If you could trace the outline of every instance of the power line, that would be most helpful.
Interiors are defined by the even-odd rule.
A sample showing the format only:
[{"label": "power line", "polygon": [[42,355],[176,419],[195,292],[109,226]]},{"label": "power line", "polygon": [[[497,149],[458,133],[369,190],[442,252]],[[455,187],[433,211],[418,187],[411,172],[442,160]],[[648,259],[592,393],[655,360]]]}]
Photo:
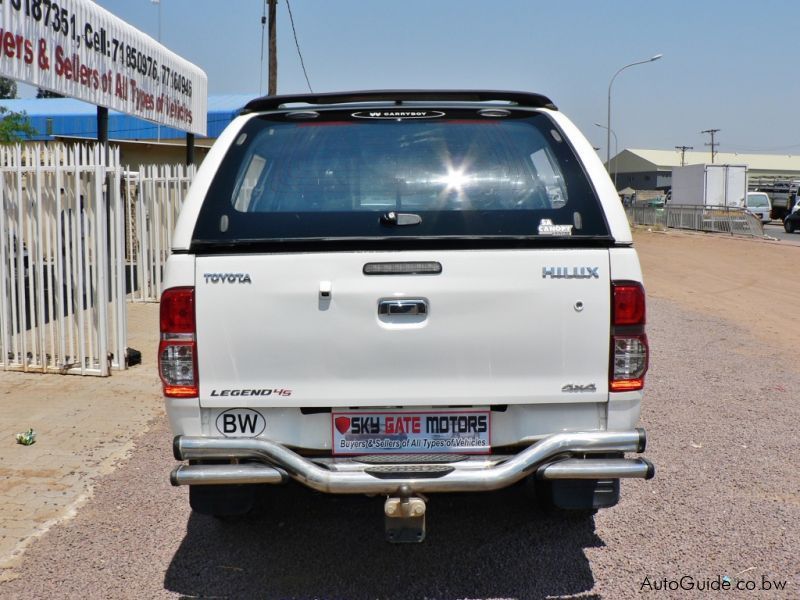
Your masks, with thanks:
[{"label": "power line", "polygon": [[703,145],[710,146],[711,150],[711,162],[713,165],[716,154],[716,147],[720,144],[715,142],[715,136],[721,129],[710,129],[699,132],[705,134],[709,134],[711,138],[711,142]]},{"label": "power line", "polygon": [[694,148],[693,147],[683,145],[685,146],[675,146],[676,150],[680,151],[681,153],[681,166],[685,166],[685,154],[687,150],[691,150]]},{"label": "power line", "polygon": [[311,86],[304,62],[302,53],[301,52],[298,40],[294,22],[291,8],[289,0],[286,1],[295,42],[301,65],[308,87],[310,92],[313,93],[313,90]]},{"label": "power line", "polygon": [[[741,152],[752,153],[772,153],[785,150],[789,150],[797,148],[800,148],[800,144],[796,144],[772,147],[755,147],[747,145],[729,143],[726,146]],[[783,155],[783,152],[778,153]]]}]

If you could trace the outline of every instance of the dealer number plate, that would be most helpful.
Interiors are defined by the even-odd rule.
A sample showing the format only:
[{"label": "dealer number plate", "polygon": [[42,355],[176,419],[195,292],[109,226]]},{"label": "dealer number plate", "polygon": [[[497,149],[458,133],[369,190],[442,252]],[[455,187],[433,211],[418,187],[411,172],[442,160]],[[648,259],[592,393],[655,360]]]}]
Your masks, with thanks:
[{"label": "dealer number plate", "polygon": [[491,414],[489,410],[469,410],[465,411],[428,411],[424,412],[380,411],[374,412],[362,411],[332,412],[332,451],[336,455],[434,453],[485,454],[490,452],[490,439]]}]

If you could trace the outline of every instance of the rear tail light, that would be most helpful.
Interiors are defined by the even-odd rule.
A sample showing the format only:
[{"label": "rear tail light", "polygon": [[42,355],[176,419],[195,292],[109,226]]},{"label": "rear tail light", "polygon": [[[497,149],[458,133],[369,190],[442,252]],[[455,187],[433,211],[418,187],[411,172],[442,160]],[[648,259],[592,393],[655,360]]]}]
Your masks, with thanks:
[{"label": "rear tail light", "polygon": [[161,335],[158,354],[159,358],[159,371],[163,386],[164,395],[168,397],[199,397],[199,383],[198,379],[194,295],[194,287],[179,287],[165,290],[162,295],[160,309],[160,325]]},{"label": "rear tail light", "polygon": [[646,313],[646,306],[644,289],[641,283],[629,281],[614,281],[612,285],[612,301],[611,362],[609,372],[609,388],[611,392],[632,391],[643,389],[644,379],[648,366],[649,351],[647,337],[645,333]]}]

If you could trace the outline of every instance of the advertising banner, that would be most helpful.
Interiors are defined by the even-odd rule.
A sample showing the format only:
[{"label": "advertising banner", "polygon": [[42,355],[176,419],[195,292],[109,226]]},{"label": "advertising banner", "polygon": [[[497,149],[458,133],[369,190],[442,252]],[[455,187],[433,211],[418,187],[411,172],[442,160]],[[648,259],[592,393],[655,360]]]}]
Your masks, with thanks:
[{"label": "advertising banner", "polygon": [[200,68],[171,52],[151,38],[89,0],[0,0],[0,75],[161,124],[200,135],[206,135],[207,95],[207,76]]},{"label": "advertising banner", "polygon": [[448,453],[467,454],[488,454],[491,450],[491,414],[489,410],[471,410],[455,411],[446,410],[417,412],[403,411],[357,411],[333,411],[331,415],[332,431],[332,452],[336,455]]}]

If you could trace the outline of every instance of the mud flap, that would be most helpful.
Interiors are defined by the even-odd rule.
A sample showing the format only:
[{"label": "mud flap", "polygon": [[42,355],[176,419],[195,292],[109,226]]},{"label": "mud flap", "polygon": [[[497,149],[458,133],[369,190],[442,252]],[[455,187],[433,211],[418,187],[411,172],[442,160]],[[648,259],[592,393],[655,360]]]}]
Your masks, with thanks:
[{"label": "mud flap", "polygon": [[536,482],[536,495],[540,503],[564,510],[594,510],[611,507],[619,503],[620,485],[619,478],[609,480],[554,480],[550,481],[540,480]]},{"label": "mud flap", "polygon": [[189,497],[190,505],[193,511],[200,514],[221,517],[232,517],[245,515],[254,508],[257,485],[189,485]]}]

